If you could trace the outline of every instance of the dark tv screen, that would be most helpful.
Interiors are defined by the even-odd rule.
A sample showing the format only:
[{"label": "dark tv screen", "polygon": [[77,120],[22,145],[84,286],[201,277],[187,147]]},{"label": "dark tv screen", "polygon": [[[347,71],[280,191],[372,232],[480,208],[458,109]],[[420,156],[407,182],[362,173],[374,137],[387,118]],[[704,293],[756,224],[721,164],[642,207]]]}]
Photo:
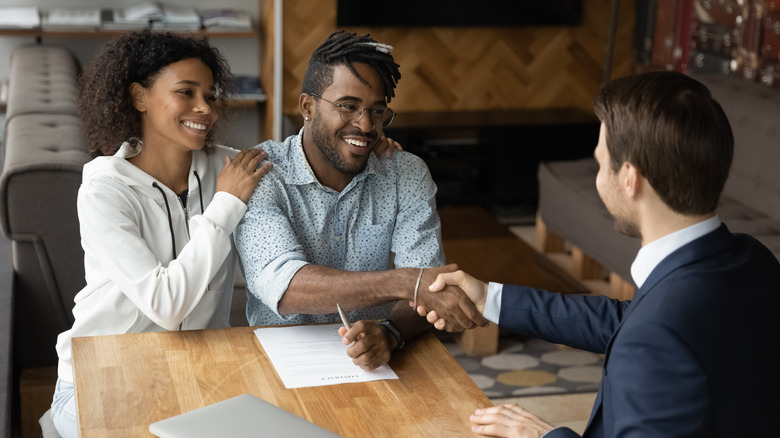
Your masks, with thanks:
[{"label": "dark tv screen", "polygon": [[337,0],[337,26],[401,27],[460,26],[508,26],[579,25],[582,21],[583,0],[543,0],[539,1],[519,0],[399,0],[379,2],[370,4],[363,0]]}]

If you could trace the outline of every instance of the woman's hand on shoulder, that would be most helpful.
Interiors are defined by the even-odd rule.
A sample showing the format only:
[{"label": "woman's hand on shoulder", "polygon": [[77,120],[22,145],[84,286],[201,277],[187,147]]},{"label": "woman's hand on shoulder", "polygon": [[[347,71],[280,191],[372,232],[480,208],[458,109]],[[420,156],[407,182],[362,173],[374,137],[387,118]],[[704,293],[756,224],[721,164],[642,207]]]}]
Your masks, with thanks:
[{"label": "woman's hand on shoulder", "polygon": [[392,139],[387,137],[383,132],[379,138],[376,146],[374,152],[377,157],[381,157],[382,154],[385,154],[388,158],[392,156],[395,151],[403,151],[403,148],[400,143]]},{"label": "woman's hand on shoulder", "polygon": [[260,166],[261,162],[267,157],[267,153],[258,147],[245,149],[241,151],[232,159],[228,156],[217,179],[217,191],[224,191],[232,194],[247,203],[259,181],[263,176],[269,172],[272,167],[272,163],[268,162]]}]

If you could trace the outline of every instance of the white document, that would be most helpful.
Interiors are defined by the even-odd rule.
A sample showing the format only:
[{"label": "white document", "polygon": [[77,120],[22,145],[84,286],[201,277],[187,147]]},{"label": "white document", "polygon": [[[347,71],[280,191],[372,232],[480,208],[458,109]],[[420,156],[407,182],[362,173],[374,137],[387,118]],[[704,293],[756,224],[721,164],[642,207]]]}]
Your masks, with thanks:
[{"label": "white document", "polygon": [[387,364],[372,371],[364,370],[352,363],[352,358],[347,355],[346,350],[348,346],[343,345],[337,330],[342,324],[328,324],[326,325],[307,325],[287,327],[272,327],[255,329],[255,334],[265,350],[286,388],[295,388],[390,379],[399,379]]}]

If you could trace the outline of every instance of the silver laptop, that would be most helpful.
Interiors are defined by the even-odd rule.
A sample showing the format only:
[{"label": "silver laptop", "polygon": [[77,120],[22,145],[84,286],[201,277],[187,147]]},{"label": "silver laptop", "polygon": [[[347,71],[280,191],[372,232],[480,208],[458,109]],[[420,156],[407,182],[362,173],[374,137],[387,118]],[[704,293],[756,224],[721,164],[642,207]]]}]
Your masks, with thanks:
[{"label": "silver laptop", "polygon": [[245,394],[150,424],[149,429],[152,434],[161,438],[201,438],[224,437],[238,438],[259,437],[295,437],[330,438],[339,436],[313,423],[250,394]]}]

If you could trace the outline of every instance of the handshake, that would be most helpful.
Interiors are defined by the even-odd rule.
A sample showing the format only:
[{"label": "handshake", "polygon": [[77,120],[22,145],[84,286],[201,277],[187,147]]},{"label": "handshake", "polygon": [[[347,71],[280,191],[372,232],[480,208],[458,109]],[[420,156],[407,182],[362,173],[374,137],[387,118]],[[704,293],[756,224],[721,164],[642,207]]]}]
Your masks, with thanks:
[{"label": "handshake", "polygon": [[[436,329],[452,332],[460,332],[480,326],[487,326],[489,322],[483,317],[488,288],[487,284],[459,270],[457,265],[451,264],[445,266],[425,269],[421,275],[422,282],[417,291],[416,311],[421,316],[426,316],[429,323],[433,324]],[[410,300],[409,305],[414,308],[415,303]]]}]

